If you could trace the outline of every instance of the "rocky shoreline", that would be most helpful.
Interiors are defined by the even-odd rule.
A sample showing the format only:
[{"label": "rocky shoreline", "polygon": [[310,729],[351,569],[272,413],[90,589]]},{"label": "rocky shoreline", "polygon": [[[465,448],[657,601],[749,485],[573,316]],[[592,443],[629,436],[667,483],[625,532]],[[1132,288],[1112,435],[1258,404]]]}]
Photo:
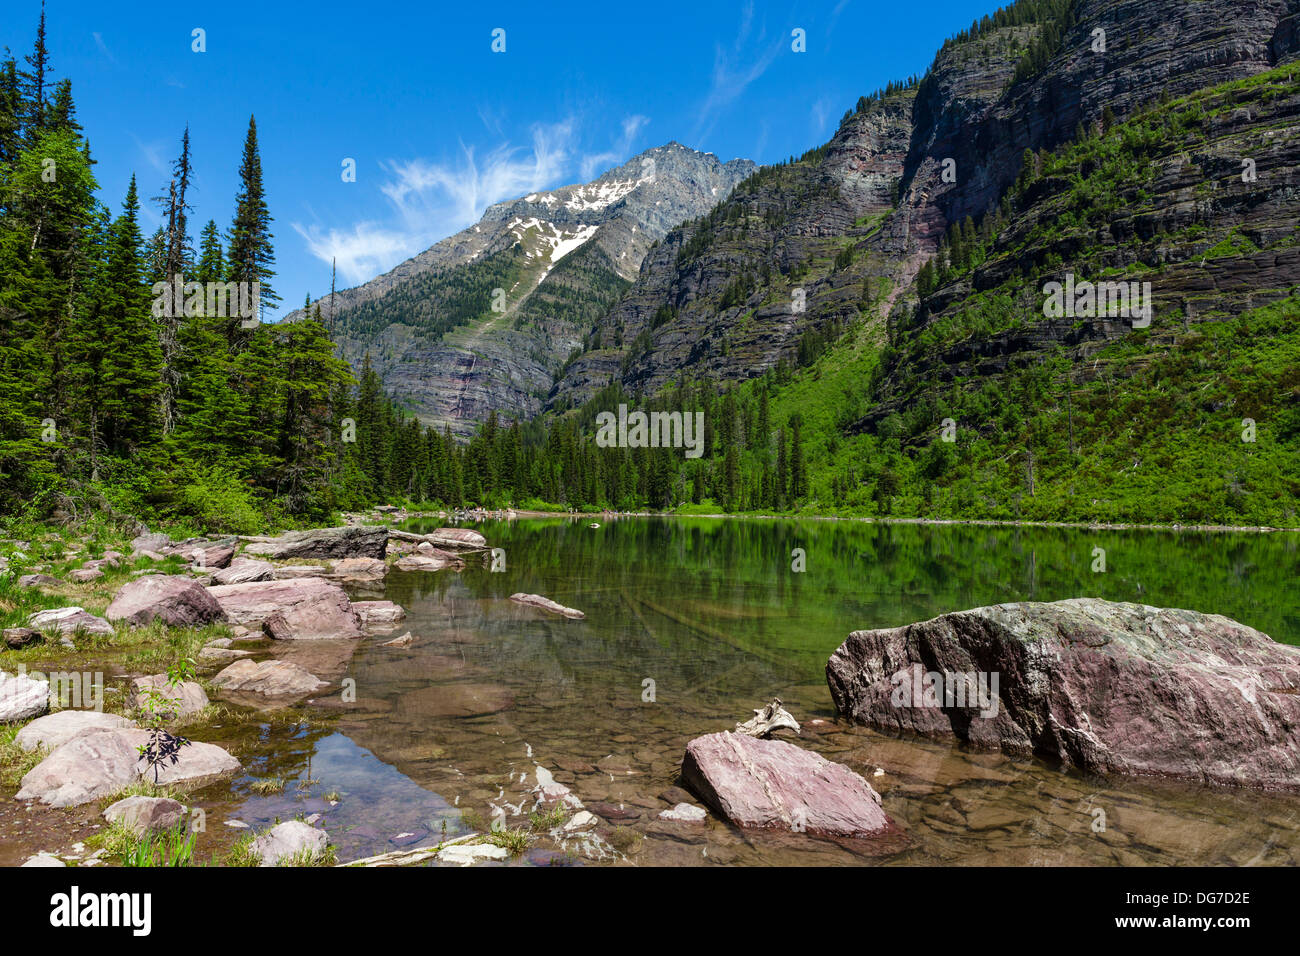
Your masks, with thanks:
[{"label": "rocky shoreline", "polygon": [[[61,811],[96,806],[98,849],[33,853],[24,866],[119,863],[131,852],[172,852],[205,808],[188,806],[186,794],[222,785],[246,770],[239,751],[201,740],[214,714],[260,716],[299,707],[346,712],[348,660],[365,641],[400,653],[421,638],[401,630],[407,612],[393,601],[378,599],[388,574],[458,572],[490,558],[489,541],[473,529],[449,526],[422,535],[353,520],[344,526],[261,536],[173,541],[163,534],[140,534],[121,550],[83,546],[57,560],[28,563],[14,579],[15,593],[82,603],[32,609],[23,626],[6,628],[0,662],[0,763],[19,800]],[[1092,774],[1180,779],[1215,786],[1300,791],[1300,652],[1224,617],[1089,599],[974,609],[899,628],[854,632],[827,662],[827,685],[841,724],[861,724],[888,735],[948,740],[1022,759],[1036,757]],[[805,726],[777,700],[731,731],[708,730],[684,742],[675,785],[641,808],[591,797],[579,783],[585,770],[614,777],[626,771],[613,755],[584,770],[571,762],[548,768],[541,760],[488,803],[487,816],[461,811],[472,832],[340,864],[330,842],[328,810],[238,836],[218,861],[233,865],[412,865],[431,861],[459,865],[507,861],[541,839],[575,859],[614,863],[635,853],[641,827],[692,843],[691,828],[723,826],[788,834],[791,839],[832,839],[866,856],[899,852],[909,844],[908,828],[884,811],[880,793],[864,775],[801,744],[821,741],[834,726],[815,718]],[[163,669],[122,674],[124,693],[104,709],[62,707],[60,687],[8,664],[69,660],[121,641],[138,642]],[[470,717],[510,706],[491,685],[457,683],[426,688],[441,714]],[[581,629],[585,614],[541,595],[520,592],[508,598],[532,618]],[[170,641],[203,673],[179,673],[163,647]],[[391,510],[374,517],[405,519]]]}]

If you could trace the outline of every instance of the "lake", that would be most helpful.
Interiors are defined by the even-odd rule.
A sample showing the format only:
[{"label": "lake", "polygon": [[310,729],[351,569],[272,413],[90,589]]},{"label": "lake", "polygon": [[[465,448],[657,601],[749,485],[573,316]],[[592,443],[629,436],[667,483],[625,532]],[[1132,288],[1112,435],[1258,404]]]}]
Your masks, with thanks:
[{"label": "lake", "polygon": [[[527,824],[525,795],[541,766],[591,807],[620,818],[619,843],[638,864],[956,864],[1295,864],[1300,857],[1300,798],[1159,782],[1093,778],[1034,760],[1026,761],[836,724],[824,673],[825,661],[851,630],[899,625],[989,603],[1091,596],[1225,614],[1287,643],[1300,643],[1294,588],[1300,566],[1298,535],[1085,530],[815,521],[640,518],[557,518],[476,524],[492,546],[504,550],[504,570],[493,572],[473,561],[464,572],[389,573],[382,595],[406,608],[411,648],[382,647],[381,640],[284,649],[327,680],[354,679],[357,703],[329,706],[319,719],[267,733],[264,761],[245,761],[254,777],[272,772],[309,781],[303,794],[246,798],[238,817],[254,825],[318,809],[343,861],[465,833],[464,810],[479,823],[503,812],[509,825]],[[656,820],[690,738],[734,726],[775,695],[805,727],[799,743],[864,775],[882,795],[884,808],[907,832],[906,840],[872,849],[804,836],[737,831],[712,817],[701,827]],[[620,862],[606,840],[587,840],[564,847],[542,840],[522,863]],[[549,616],[507,600],[518,591],[541,594],[587,613],[581,622]],[[413,521],[406,530],[433,531],[437,521]],[[335,807],[320,798],[329,790],[341,797]]]}]

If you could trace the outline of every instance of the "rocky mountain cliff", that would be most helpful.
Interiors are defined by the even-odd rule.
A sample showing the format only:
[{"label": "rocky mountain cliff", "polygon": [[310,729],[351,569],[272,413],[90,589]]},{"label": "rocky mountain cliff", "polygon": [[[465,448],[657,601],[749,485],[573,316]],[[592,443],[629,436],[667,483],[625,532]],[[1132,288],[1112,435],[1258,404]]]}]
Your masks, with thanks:
[{"label": "rocky mountain cliff", "polygon": [[350,363],[359,370],[367,353],[389,392],[424,422],[466,437],[493,410],[506,419],[525,419],[538,412],[566,358],[581,346],[584,335],[637,276],[647,249],[675,226],[710,209],[758,167],[747,159],[724,162],[674,142],[642,153],[590,182],[533,194],[489,207],[479,222],[369,282],[320,301],[323,317]]},{"label": "rocky mountain cliff", "polygon": [[[879,347],[916,324],[918,271],[939,252],[944,235],[970,217],[976,222],[997,209],[1023,170],[1025,153],[1053,150],[1087,133],[1189,93],[1254,76],[1295,58],[1300,46],[1300,0],[1243,0],[1230,6],[1165,0],[1023,0],[944,45],[924,78],[860,102],[829,142],[791,164],[763,169],[708,215],[675,229],[647,256],[634,286],[599,322],[585,352],[569,364],[547,401],[555,412],[579,406],[608,383],[649,394],[681,376],[734,382],[759,376],[782,362],[806,364],[850,328]],[[1218,157],[1212,171],[1200,167],[1198,157],[1166,157],[1165,165],[1139,171],[1164,176],[1155,195],[1135,195],[1133,230],[1146,231],[1154,221],[1212,219],[1221,201],[1208,177],[1226,177],[1229,157],[1206,140]],[[1237,205],[1295,209],[1292,180],[1273,178],[1273,194],[1256,190]],[[1284,287],[1300,278],[1287,267],[1245,281]],[[977,331],[967,349],[1006,351],[1009,339],[983,344]],[[1235,123],[1262,135],[1267,124],[1249,115]],[[893,351],[891,380],[909,376]],[[921,325],[941,307],[937,303],[921,309]],[[967,287],[947,291],[945,303],[971,290]],[[1142,182],[1119,182],[1116,187],[1142,190]],[[1258,151],[1262,144],[1248,138],[1238,145]]]}]

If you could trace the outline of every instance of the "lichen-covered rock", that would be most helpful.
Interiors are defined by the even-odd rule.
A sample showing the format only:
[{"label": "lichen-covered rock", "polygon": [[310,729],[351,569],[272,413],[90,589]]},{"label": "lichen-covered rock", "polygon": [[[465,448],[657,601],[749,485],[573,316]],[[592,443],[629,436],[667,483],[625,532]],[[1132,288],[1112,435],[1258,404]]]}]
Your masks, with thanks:
[{"label": "lichen-covered rock", "polygon": [[249,543],[244,550],[246,554],[254,554],[277,560],[300,558],[322,558],[341,559],[367,557],[382,560],[385,556],[389,530],[382,526],[345,526],[290,532],[271,540]]},{"label": "lichen-covered rock", "polygon": [[[1019,756],[1040,755],[1098,774],[1139,774],[1269,789],[1300,790],[1300,649],[1279,644],[1260,632],[1219,615],[1086,598],[1047,603],[1003,604],[954,613],[903,627],[854,632],[829,659],[826,679],[841,714],[882,730],[950,739]],[[995,706],[959,705],[956,687],[981,683],[988,689],[997,678]]]}]

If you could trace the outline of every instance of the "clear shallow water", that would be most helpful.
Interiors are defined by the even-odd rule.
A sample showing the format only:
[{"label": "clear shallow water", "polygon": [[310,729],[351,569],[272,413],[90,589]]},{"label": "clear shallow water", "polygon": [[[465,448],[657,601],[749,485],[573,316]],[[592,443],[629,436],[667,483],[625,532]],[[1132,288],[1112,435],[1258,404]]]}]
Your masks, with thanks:
[{"label": "clear shallow water", "polygon": [[[254,825],[319,811],[344,861],[461,833],[460,807],[488,816],[494,807],[518,808],[540,764],[588,804],[614,804],[642,839],[631,859],[642,864],[1295,864],[1300,857],[1300,797],[1084,777],[1035,761],[1022,761],[836,724],[824,678],[825,660],[852,629],[897,625],[983,604],[1089,595],[1226,614],[1290,643],[1300,642],[1292,589],[1300,562],[1296,535],[1237,535],[881,525],[841,522],[603,519],[596,530],[584,518],[479,525],[491,545],[506,549],[506,572],[389,573],[384,596],[405,606],[413,647],[384,648],[380,640],[292,649],[318,675],[356,680],[357,704],[315,710],[310,730],[269,726],[264,757],[245,762],[252,776],[280,775],[314,780],[306,792],[246,799],[236,815]],[[799,836],[741,832],[712,819],[702,828],[656,821],[688,740],[730,726],[775,694],[806,727],[800,743],[864,774],[882,794],[886,811],[908,831],[905,842],[874,849]],[[568,621],[515,605],[507,596],[518,591],[538,593],[587,612],[585,621]],[[546,842],[526,858],[534,863],[559,859]],[[1107,572],[1093,573],[1094,547],[1106,549]],[[807,571],[791,571],[793,548],[804,548]],[[343,798],[332,808],[321,796],[333,789]],[[655,700],[642,699],[649,679]]]}]

